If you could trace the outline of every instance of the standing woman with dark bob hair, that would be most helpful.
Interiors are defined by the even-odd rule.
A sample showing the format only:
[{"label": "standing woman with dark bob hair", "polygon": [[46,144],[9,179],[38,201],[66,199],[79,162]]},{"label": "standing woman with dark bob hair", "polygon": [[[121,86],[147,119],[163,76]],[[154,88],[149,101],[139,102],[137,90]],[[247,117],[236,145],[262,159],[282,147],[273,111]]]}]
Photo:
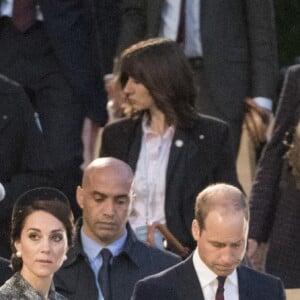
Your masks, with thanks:
[{"label": "standing woman with dark bob hair", "polygon": [[0,300],[15,299],[29,300],[33,299],[62,300],[66,298],[56,292],[52,281],[54,273],[59,269],[66,257],[66,253],[72,242],[74,233],[73,216],[68,199],[63,193],[56,189],[45,187],[41,187],[29,191],[21,195],[15,203],[12,216],[11,229],[12,266],[15,274],[0,287]]},{"label": "standing woman with dark bob hair", "polygon": [[103,132],[100,156],[112,156],[127,162],[135,172],[135,178],[132,191],[135,196],[131,214],[129,219],[132,226],[138,234],[143,231],[147,241],[151,244],[159,244],[154,236],[156,224],[164,224],[180,243],[191,250],[196,246],[191,233],[194,203],[197,194],[208,185],[217,182],[224,182],[239,186],[236,174],[234,158],[229,128],[224,122],[198,113],[195,108],[196,91],[191,68],[181,48],[176,42],[161,38],[156,38],[140,42],[128,48],[122,53],[117,76],[127,103],[132,108],[129,117],[113,123],[105,127]]}]

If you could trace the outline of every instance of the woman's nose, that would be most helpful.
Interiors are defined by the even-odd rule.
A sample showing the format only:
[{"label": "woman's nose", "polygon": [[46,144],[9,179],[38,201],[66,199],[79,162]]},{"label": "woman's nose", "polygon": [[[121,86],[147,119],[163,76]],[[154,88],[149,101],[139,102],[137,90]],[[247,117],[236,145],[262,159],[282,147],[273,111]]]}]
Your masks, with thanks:
[{"label": "woman's nose", "polygon": [[129,78],[126,83],[123,89],[123,91],[125,94],[126,95],[130,95],[128,94],[132,93],[132,79]]},{"label": "woman's nose", "polygon": [[46,252],[48,252],[50,249],[50,242],[48,238],[43,238],[41,242],[41,251]]}]

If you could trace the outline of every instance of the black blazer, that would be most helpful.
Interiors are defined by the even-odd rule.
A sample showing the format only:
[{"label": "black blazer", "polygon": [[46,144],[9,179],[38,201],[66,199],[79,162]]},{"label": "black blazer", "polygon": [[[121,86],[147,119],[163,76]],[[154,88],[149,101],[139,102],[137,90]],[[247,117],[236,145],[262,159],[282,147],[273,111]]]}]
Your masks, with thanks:
[{"label": "black blazer", "polygon": [[[229,129],[227,125],[221,121],[205,116],[199,115],[198,119],[194,122],[191,128],[185,129],[176,129],[171,147],[167,170],[165,208],[167,226],[177,239],[185,245],[192,249],[194,248],[195,244],[191,234],[191,224],[194,217],[194,205],[197,194],[209,184],[219,182],[226,182],[239,186],[236,173],[232,149]],[[124,119],[104,127],[100,156],[112,156],[120,159],[126,162],[135,170],[139,155],[141,144],[142,134],[141,119],[134,120],[130,119]],[[177,141],[182,141],[182,146],[178,146]]]},{"label": "black blazer", "polygon": [[[233,0],[201,0],[200,17],[200,26],[203,49],[204,71],[210,87],[214,101],[228,119],[242,119],[244,111],[244,101],[247,96],[252,97],[260,96],[275,99],[276,95],[277,60],[273,0],[247,0],[243,1]],[[165,0],[123,0],[122,23],[118,49],[119,52],[133,43],[151,37],[158,37],[161,24],[161,14]]]},{"label": "black blazer", "polygon": [[[204,300],[202,290],[193,264],[192,255],[189,258],[173,267],[170,268],[155,275],[150,276],[137,282],[133,294],[132,300],[155,300],[159,299],[170,300]],[[281,300],[285,299],[285,294],[283,286],[280,279],[267,274],[260,273],[256,271],[243,266],[237,267],[239,290],[239,300],[264,300],[268,299],[277,300]]]}]

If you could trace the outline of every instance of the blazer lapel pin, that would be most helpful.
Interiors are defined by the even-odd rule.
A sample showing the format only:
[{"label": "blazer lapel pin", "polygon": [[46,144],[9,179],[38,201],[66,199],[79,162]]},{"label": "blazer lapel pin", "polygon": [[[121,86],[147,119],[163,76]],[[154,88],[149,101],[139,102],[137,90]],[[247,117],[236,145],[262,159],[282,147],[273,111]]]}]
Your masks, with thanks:
[{"label": "blazer lapel pin", "polygon": [[200,140],[202,140],[206,137],[202,134],[200,134],[199,137]]},{"label": "blazer lapel pin", "polygon": [[179,148],[183,147],[184,143],[182,140],[178,139],[175,141],[175,146]]}]

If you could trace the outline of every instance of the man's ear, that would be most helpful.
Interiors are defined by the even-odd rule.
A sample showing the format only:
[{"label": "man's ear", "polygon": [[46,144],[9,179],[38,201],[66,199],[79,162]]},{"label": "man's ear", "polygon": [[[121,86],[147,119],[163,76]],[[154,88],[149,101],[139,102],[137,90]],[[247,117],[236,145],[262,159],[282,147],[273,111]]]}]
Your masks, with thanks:
[{"label": "man's ear", "polygon": [[84,199],[83,190],[81,186],[77,186],[76,193],[76,197],[77,203],[82,210],[84,205],[84,203],[83,205]]},{"label": "man's ear", "polygon": [[192,223],[191,229],[194,240],[197,241],[200,235],[200,228],[198,223],[196,219],[194,219]]}]

